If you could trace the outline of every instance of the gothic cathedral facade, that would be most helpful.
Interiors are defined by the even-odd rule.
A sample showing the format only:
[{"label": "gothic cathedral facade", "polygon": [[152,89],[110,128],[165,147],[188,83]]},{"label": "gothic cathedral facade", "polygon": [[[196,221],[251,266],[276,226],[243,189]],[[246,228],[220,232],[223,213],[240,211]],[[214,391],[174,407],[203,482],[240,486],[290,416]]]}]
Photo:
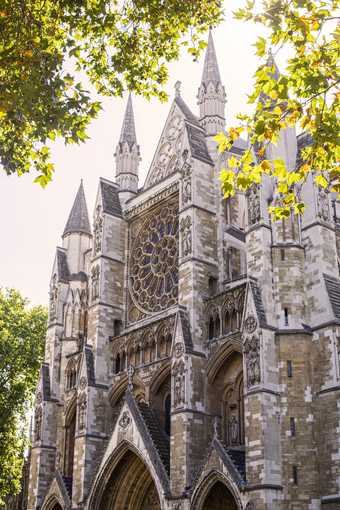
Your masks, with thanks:
[{"label": "gothic cathedral facade", "polygon": [[[340,290],[339,267],[340,237],[338,204],[309,180],[302,191],[307,207],[303,218],[294,217],[272,224],[267,209],[273,197],[270,181],[225,201],[220,188],[219,173],[229,157],[239,157],[248,145],[240,139],[227,154],[219,155],[213,136],[225,129],[225,91],[221,80],[211,32],[198,94],[199,115],[195,117],[180,95],[179,84],[144,186],[138,187],[140,151],[137,141],[131,95],[128,100],[121,135],[115,152],[116,170],[115,182],[100,178],[92,222],[89,218],[82,183],[79,189],[55,257],[50,286],[49,320],[44,361],[37,389],[31,441],[27,509],[32,510],[332,510],[340,508]],[[277,145],[268,148],[268,158],[283,158],[293,169],[309,139],[290,128],[283,131]]]}]

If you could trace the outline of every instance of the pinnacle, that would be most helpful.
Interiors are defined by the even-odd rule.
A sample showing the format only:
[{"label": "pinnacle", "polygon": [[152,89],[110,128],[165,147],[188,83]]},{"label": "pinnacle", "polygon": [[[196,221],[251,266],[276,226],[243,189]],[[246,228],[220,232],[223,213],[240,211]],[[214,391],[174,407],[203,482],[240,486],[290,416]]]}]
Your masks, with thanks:
[{"label": "pinnacle", "polygon": [[137,146],[137,142],[135,128],[134,115],[133,111],[131,93],[129,95],[125,113],[121,132],[119,141],[120,143],[125,142],[131,144],[135,143]]},{"label": "pinnacle", "polygon": [[89,220],[87,207],[85,195],[83,185],[82,179],[76,196],[76,197],[69,216],[63,235],[64,236],[71,233],[85,233],[91,235],[91,229]]},{"label": "pinnacle", "polygon": [[216,84],[221,83],[221,79],[216,55],[212,33],[210,29],[209,33],[207,50],[206,51],[203,71],[201,83],[206,85],[210,81]]}]

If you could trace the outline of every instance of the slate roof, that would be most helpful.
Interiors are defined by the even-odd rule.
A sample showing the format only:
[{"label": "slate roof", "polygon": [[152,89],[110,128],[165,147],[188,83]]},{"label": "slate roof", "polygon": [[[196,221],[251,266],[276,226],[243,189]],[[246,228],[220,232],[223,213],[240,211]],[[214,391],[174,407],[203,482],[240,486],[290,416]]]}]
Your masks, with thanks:
[{"label": "slate roof", "polygon": [[184,101],[181,96],[179,96],[179,95],[175,97],[175,102],[177,105],[181,110],[184,115],[186,120],[196,126],[202,129],[199,123],[198,119],[191,111]]},{"label": "slate roof", "polygon": [[70,272],[68,267],[66,251],[63,248],[57,247],[57,251],[56,255],[57,259],[57,272],[59,281],[68,282],[70,277]]},{"label": "slate roof", "polygon": [[146,403],[141,401],[138,404],[139,409],[155,446],[159,454],[165,468],[168,474],[170,473],[170,439],[163,430],[161,425],[158,419],[153,411]]},{"label": "slate roof", "polygon": [[209,164],[213,164],[212,160],[209,154],[208,150],[204,131],[200,125],[198,119],[191,111],[184,101],[180,96],[176,96],[175,101],[178,106],[181,110],[184,115],[186,123],[186,127],[191,153],[193,158],[200,160]]},{"label": "slate roof", "polygon": [[328,295],[332,308],[335,318],[340,320],[340,280],[328,275],[324,274],[324,279]]},{"label": "slate roof", "polygon": [[119,198],[117,186],[113,183],[101,179],[100,182],[102,200],[103,212],[117,217],[122,217],[122,210]]},{"label": "slate roof", "polygon": [[253,298],[260,326],[264,326],[267,324],[265,312],[263,304],[261,291],[259,286],[258,285],[254,280],[250,280],[250,286],[252,293]]},{"label": "slate roof", "polygon": [[91,230],[88,213],[84,190],[82,180],[79,188],[64,231],[63,236],[67,234],[74,233],[85,233],[91,235]]},{"label": "slate roof", "polygon": [[221,83],[221,79],[215,50],[214,43],[211,30],[210,29],[209,33],[207,50],[206,51],[203,70],[201,83],[206,86],[209,82],[215,83],[213,84]]}]

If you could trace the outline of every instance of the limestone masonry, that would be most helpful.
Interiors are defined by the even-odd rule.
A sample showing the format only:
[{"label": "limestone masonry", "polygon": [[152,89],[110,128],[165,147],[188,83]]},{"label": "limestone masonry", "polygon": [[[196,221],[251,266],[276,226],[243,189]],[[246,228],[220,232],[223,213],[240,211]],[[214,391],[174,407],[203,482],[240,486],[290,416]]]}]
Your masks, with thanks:
[{"label": "limestone masonry", "polygon": [[[62,237],[62,247],[57,247],[50,285],[49,320],[45,356],[36,395],[29,461],[28,510],[334,510],[340,508],[340,290],[339,267],[340,245],[340,204],[309,180],[302,191],[307,208],[303,218],[292,217],[273,225],[266,210],[274,195],[270,181],[225,201],[220,190],[219,172],[231,155],[239,157],[248,146],[240,139],[227,154],[221,156],[212,137],[225,128],[226,94],[220,76],[211,33],[198,93],[199,117],[193,114],[180,95],[179,84],[144,186],[138,189],[140,148],[137,142],[131,96],[129,97],[120,137],[115,152],[115,183],[101,177],[92,220],[88,215],[83,185],[79,189]],[[290,128],[283,131],[278,144],[269,148],[267,158],[283,158],[292,169],[301,158],[301,150],[310,141]]]}]

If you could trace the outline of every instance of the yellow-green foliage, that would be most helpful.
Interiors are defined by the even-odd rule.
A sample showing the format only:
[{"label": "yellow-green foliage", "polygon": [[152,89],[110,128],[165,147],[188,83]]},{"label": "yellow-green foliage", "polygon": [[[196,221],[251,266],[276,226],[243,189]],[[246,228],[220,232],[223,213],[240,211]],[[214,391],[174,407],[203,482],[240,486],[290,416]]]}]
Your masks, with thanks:
[{"label": "yellow-green foliage", "polygon": [[[339,102],[340,94],[339,90],[340,78],[338,63],[340,51],[339,41],[340,33],[336,15],[340,0],[268,0],[264,2],[248,0],[245,6],[234,13],[237,19],[263,25],[270,31],[267,39],[260,37],[255,44],[257,56],[262,60],[255,74],[255,85],[248,102],[256,106],[252,115],[239,115],[240,124],[228,130],[227,134],[220,133],[215,137],[221,152],[229,149],[237,138],[242,134],[249,140],[249,148],[239,160],[233,158],[229,161],[228,168],[221,171],[222,187],[226,197],[233,195],[236,190],[246,191],[253,183],[260,183],[265,173],[271,177],[275,186],[274,200],[269,210],[274,220],[288,216],[292,210],[297,214],[303,213],[304,205],[300,196],[301,186],[311,172],[317,185],[329,191],[337,192],[340,198]],[[298,132],[304,131],[312,137],[312,144],[302,150],[303,161],[298,168],[287,168],[283,160],[264,160],[267,145],[276,143],[281,130],[295,125]],[[285,72],[277,75],[272,59],[283,49],[288,49],[290,55]]]}]

